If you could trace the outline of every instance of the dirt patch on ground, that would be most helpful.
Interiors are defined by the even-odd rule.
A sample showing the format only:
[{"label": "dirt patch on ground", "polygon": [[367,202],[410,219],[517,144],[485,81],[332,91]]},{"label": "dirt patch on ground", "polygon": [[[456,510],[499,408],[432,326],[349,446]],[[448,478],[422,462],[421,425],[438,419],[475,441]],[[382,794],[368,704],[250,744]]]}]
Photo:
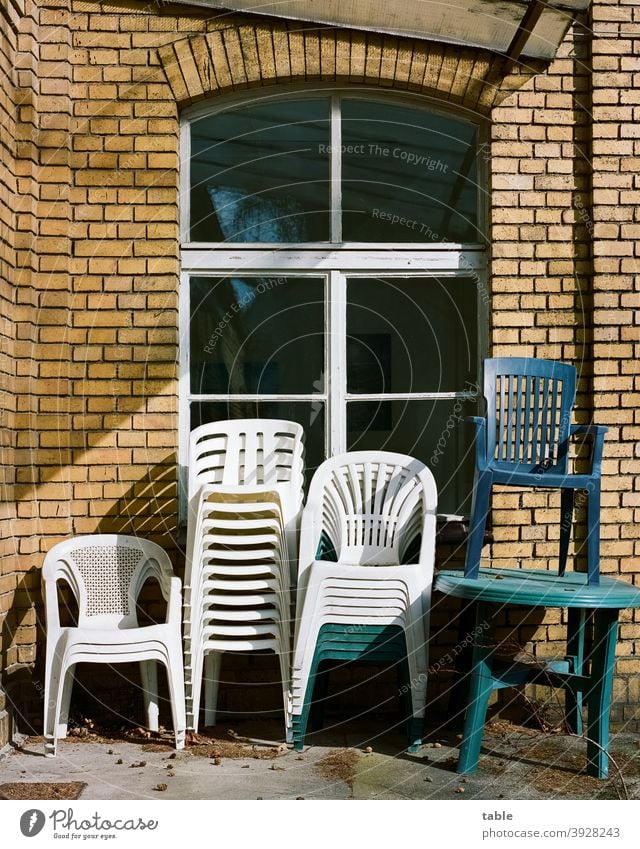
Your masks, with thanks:
[{"label": "dirt patch on ground", "polygon": [[249,758],[270,760],[276,758],[289,748],[284,744],[268,744],[258,743],[250,738],[237,734],[234,730],[215,727],[211,727],[198,734],[188,733],[186,741],[186,749],[194,756],[225,759],[236,759]]},{"label": "dirt patch on ground", "polygon": [[529,767],[523,777],[523,781],[549,798],[600,799],[613,799],[626,798],[627,791],[622,782],[626,778],[634,778],[640,775],[640,756],[632,750],[611,752],[612,758],[609,769],[609,780],[603,780],[587,775],[586,741],[560,733],[553,734],[530,730],[501,720],[488,726],[490,743],[487,747],[490,757],[482,757],[482,769],[490,773],[497,774],[504,773],[508,766],[515,761]]},{"label": "dirt patch on ground", "polygon": [[[265,741],[261,733],[259,741],[252,737],[240,735],[233,730],[220,727],[210,727],[197,734],[186,732],[185,752],[190,755],[215,759],[234,759],[249,758],[269,760],[276,758],[288,749],[285,744]],[[66,739],[69,742],[87,744],[113,744],[115,748],[119,742],[137,743],[146,752],[175,752],[175,740],[173,731],[162,729],[157,733],[140,728],[117,731],[84,726],[79,728],[72,729]],[[43,737],[28,737],[23,746],[27,744],[37,747],[44,744]]]},{"label": "dirt patch on ground", "polygon": [[151,742],[147,743],[141,743],[142,747],[145,752],[167,752],[175,750],[175,746],[170,743]]},{"label": "dirt patch on ground", "polygon": [[360,755],[355,749],[340,749],[330,752],[315,764],[315,770],[324,778],[330,780],[342,780],[350,786],[352,786],[357,764],[360,759]]},{"label": "dirt patch on ground", "polygon": [[545,767],[536,767],[525,774],[524,781],[529,783],[548,798],[557,797],[564,797],[574,799],[616,799],[621,798],[612,781],[604,782],[600,779],[582,773],[574,774],[566,771]]},{"label": "dirt patch on ground", "polygon": [[496,736],[503,739],[513,734],[529,737],[535,737],[539,732],[534,729],[517,725],[505,719],[494,719],[487,724],[485,729],[486,733]]},{"label": "dirt patch on ground", "polygon": [[0,799],[9,800],[75,800],[79,798],[81,792],[87,785],[83,782],[56,783],[34,782],[15,782],[0,785]]}]

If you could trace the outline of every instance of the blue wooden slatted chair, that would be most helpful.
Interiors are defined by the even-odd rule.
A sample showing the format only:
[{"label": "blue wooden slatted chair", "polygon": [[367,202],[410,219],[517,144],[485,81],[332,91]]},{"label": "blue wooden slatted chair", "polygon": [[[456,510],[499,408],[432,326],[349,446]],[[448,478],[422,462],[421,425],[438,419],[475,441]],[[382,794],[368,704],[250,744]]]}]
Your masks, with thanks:
[{"label": "blue wooden slatted chair", "polygon": [[[470,773],[477,768],[489,699],[494,690],[535,682],[565,689],[566,720],[572,733],[582,734],[582,699],[588,704],[587,747],[588,773],[601,778],[607,777],[609,721],[619,610],[640,605],[640,589],[623,581],[599,576],[599,533],[600,479],[605,426],[571,426],[570,417],[576,391],[575,367],[561,363],[532,359],[499,359],[485,360],[484,393],[487,404],[486,418],[473,418],[477,428],[477,462],[465,569],[439,571],[434,589],[470,602],[469,612],[475,618],[463,617],[462,634],[476,633],[470,658],[462,659],[458,670],[471,672],[465,708],[465,724],[457,772]],[[492,484],[554,488],[562,490],[559,573],[538,569],[480,568],[480,560]],[[493,631],[495,605],[567,609],[567,654],[563,659],[546,664],[546,668],[498,658]],[[587,492],[587,573],[565,573],[576,489]],[[569,474],[569,439],[579,434],[593,437],[590,473]],[[451,713],[455,714],[463,689],[455,686]],[[586,636],[591,636],[589,653],[585,652]]]}]

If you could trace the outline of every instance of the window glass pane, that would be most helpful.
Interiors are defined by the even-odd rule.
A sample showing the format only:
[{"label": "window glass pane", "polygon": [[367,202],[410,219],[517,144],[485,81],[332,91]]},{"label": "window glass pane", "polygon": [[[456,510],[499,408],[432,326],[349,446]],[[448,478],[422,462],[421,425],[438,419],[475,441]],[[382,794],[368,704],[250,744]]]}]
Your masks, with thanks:
[{"label": "window glass pane", "polygon": [[250,242],[279,243],[329,240],[330,214],[330,126],[329,99],[284,101],[239,107],[194,121],[191,126],[191,210],[190,241],[211,242]]},{"label": "window glass pane", "polygon": [[422,401],[384,401],[348,402],[347,407],[347,450],[385,450],[408,454],[419,459],[432,470],[438,489],[438,512],[464,516],[470,512],[470,494],[472,489],[474,462],[473,441],[474,433],[471,425],[463,421],[464,417],[476,413],[475,401],[454,400]]},{"label": "window glass pane", "polygon": [[352,393],[440,392],[468,390],[467,382],[474,383],[477,378],[478,336],[477,319],[478,281],[468,277],[428,277],[401,279],[403,278],[350,278],[347,285],[347,392]]},{"label": "window glass pane", "polygon": [[258,401],[208,402],[192,403],[190,427],[192,430],[202,424],[218,421],[242,418],[273,418],[297,422],[304,428],[305,450],[305,476],[308,485],[313,474],[325,457],[325,405],[323,401],[305,402]]},{"label": "window glass pane", "polygon": [[319,278],[268,277],[233,277],[223,278],[190,278],[191,313],[190,328],[191,392],[202,394],[238,394],[245,393],[278,394],[316,393],[324,391],[324,280]]},{"label": "window glass pane", "polygon": [[482,242],[478,229],[477,150],[477,129],[473,124],[431,111],[366,100],[344,99],[342,103],[342,173],[343,237],[346,241],[419,243],[455,242]]}]

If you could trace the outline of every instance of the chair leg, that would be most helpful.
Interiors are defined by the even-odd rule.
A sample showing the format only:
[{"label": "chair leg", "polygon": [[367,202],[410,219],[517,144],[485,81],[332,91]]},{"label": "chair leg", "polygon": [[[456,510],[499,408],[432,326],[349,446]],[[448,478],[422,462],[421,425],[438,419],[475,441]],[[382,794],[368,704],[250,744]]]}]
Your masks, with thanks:
[{"label": "chair leg", "polygon": [[[584,669],[584,651],[586,616],[586,609],[568,608],[567,642],[567,655],[571,665],[572,672],[577,675],[583,675]],[[582,716],[583,702],[583,694],[582,690],[574,691],[568,688],[565,691],[565,707],[566,721],[571,733],[582,736],[583,730],[583,720]]]},{"label": "chair leg", "polygon": [[167,666],[167,675],[175,739],[175,744],[177,751],[185,747],[186,724],[185,694],[182,649],[179,645],[177,649],[169,650]]},{"label": "chair leg", "polygon": [[464,572],[466,577],[477,578],[479,570],[487,517],[489,508],[492,477],[488,471],[476,475],[472,500],[469,532],[466,551]]},{"label": "chair leg", "polygon": [[285,739],[286,743],[293,743],[292,716],[292,701],[290,671],[290,652],[281,652],[279,655],[280,670],[283,696],[283,703],[285,726]]},{"label": "chair leg", "polygon": [[559,562],[559,575],[564,575],[565,573],[573,519],[575,496],[575,491],[572,489],[563,489],[561,492],[561,512]]},{"label": "chair leg", "polygon": [[587,513],[587,559],[588,583],[594,585],[599,584],[600,556],[600,483],[592,481],[593,486],[588,490]]},{"label": "chair leg", "polygon": [[301,714],[293,716],[293,729],[294,749],[297,751],[302,751],[304,747],[304,742],[310,713],[312,706],[319,663],[316,651],[314,655],[309,672],[304,693]]},{"label": "chair leg", "polygon": [[63,738],[67,736],[67,729],[70,705],[73,686],[75,678],[75,666],[67,668],[64,678],[58,716],[57,731],[57,738]]},{"label": "chair leg", "polygon": [[203,671],[204,659],[202,650],[200,647],[197,652],[192,651],[191,656],[191,680],[190,684],[191,702],[191,709],[187,716],[187,727],[197,733],[199,725],[200,707],[202,688]]},{"label": "chair leg", "polygon": [[591,669],[591,684],[588,696],[587,774],[600,778],[607,778],[608,771],[609,718],[611,703],[618,625],[618,609],[598,609],[595,614],[593,647]]},{"label": "chair leg", "polygon": [[151,660],[139,662],[144,704],[147,721],[147,728],[153,732],[158,732],[159,728],[158,678],[156,661]]},{"label": "chair leg", "polygon": [[206,653],[204,660],[204,693],[205,699],[204,722],[205,727],[213,726],[216,724],[217,704],[222,656],[222,652],[214,652]]},{"label": "chair leg", "polygon": [[309,720],[309,728],[311,732],[319,731],[324,726],[324,717],[326,700],[328,695],[330,674],[330,669],[326,668],[319,668],[317,673],[313,695],[313,701],[310,709]]},{"label": "chair leg", "polygon": [[[492,673],[493,635],[490,628],[485,634],[476,638],[473,650],[471,680],[464,730],[457,770],[461,774],[474,772],[477,767],[488,705],[494,682]],[[487,617],[488,609],[486,604],[478,603],[476,607],[476,626],[480,627],[483,623],[490,621]]]},{"label": "chair leg", "polygon": [[407,748],[408,753],[415,753],[421,748],[424,733],[425,711],[427,679],[427,673],[423,672],[412,681],[409,662],[406,656],[398,662],[398,673],[401,684],[400,691],[403,695],[403,705],[406,718],[406,728],[408,741]]},{"label": "chair leg", "polygon": [[45,684],[44,715],[43,725],[44,733],[44,748],[46,757],[54,757],[56,754],[57,742],[57,693],[54,691],[58,688],[56,682],[47,680]]},{"label": "chair leg", "polygon": [[66,736],[69,707],[74,677],[73,667],[62,669],[54,657],[52,662],[47,664],[47,668],[45,680],[44,741],[45,757],[52,757],[56,755],[58,738]]}]

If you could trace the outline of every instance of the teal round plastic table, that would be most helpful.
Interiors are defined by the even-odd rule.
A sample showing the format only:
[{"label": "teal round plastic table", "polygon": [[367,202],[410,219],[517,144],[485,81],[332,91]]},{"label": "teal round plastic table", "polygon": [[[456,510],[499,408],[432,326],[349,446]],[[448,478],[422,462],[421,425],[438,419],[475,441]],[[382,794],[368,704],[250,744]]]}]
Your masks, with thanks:
[{"label": "teal round plastic table", "polygon": [[[479,570],[478,577],[465,577],[463,570],[442,570],[437,574],[434,589],[447,595],[470,601],[475,613],[473,646],[470,667],[466,671],[471,677],[466,703],[465,721],[457,772],[470,773],[477,768],[489,699],[494,690],[533,682],[549,684],[565,689],[567,719],[570,729],[577,734],[582,734],[582,707],[584,698],[587,706],[587,771],[591,775],[606,779],[608,772],[609,723],[619,615],[619,610],[640,607],[640,588],[619,579],[601,575],[597,584],[589,583],[585,573],[567,572],[563,575],[541,570],[485,568]],[[489,609],[493,605],[568,609],[567,654],[563,659],[546,664],[546,668],[516,661],[505,661],[497,657],[492,615]],[[585,637],[589,629],[592,637],[589,653],[585,654]]]}]

